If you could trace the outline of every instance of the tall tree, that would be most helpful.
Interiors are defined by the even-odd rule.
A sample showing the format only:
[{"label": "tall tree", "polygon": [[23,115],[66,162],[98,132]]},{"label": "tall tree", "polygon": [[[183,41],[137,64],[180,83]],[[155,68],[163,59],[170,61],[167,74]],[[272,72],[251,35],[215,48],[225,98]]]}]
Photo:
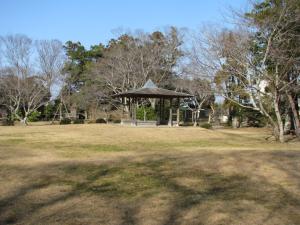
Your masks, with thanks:
[{"label": "tall tree", "polygon": [[151,34],[140,33],[139,35],[133,36],[126,34],[121,36],[116,40],[112,40],[104,51],[103,58],[94,66],[94,73],[97,74],[98,80],[103,81],[112,93],[119,93],[133,88],[137,88],[141,86],[150,78],[156,83],[163,86],[168,84],[168,80],[172,77],[174,73],[173,69],[181,55],[180,47],[182,43],[179,32],[173,27],[165,33],[159,32],[155,32]]},{"label": "tall tree", "polygon": [[40,41],[36,41],[37,57],[38,64],[39,68],[39,73],[43,74],[44,80],[50,93],[51,92],[50,88],[53,87],[60,78],[61,74],[61,72],[65,58],[62,43],[58,40],[38,40]]},{"label": "tall tree", "polygon": [[64,46],[65,52],[66,50],[67,60],[64,66],[63,73],[65,74],[64,87],[60,94],[61,102],[67,103],[69,107],[73,107],[87,111],[92,107],[93,108],[97,107],[98,103],[99,96],[102,96],[102,92],[100,87],[96,85],[95,78],[91,72],[91,66],[95,63],[102,57],[103,53],[104,46],[100,44],[91,46],[89,50],[85,49],[80,42],[73,43],[75,42],[68,41]]},{"label": "tall tree", "polygon": [[[300,127],[298,103],[299,83],[300,49],[299,45],[300,39],[300,5],[299,1],[293,0],[266,0],[260,3],[255,4],[253,9],[250,13],[246,14],[250,21],[258,30],[255,34],[256,43],[254,46],[253,51],[257,57],[262,57],[269,71],[275,71],[275,75],[278,79],[277,84],[278,90],[280,93],[276,96],[285,92],[286,96],[276,101],[280,102],[285,101],[289,103],[292,113],[296,134],[300,137]],[[280,113],[280,108],[276,111],[276,116],[279,117]],[[264,56],[261,55],[262,48],[267,54]]]},{"label": "tall tree", "polygon": [[[2,104],[5,105],[10,112],[12,116],[27,124],[27,120],[28,116],[43,105],[45,105],[50,99],[51,94],[50,91],[53,84],[54,78],[59,72],[54,65],[62,64],[60,63],[61,58],[57,57],[63,51],[60,50],[53,51],[47,47],[55,46],[59,49],[57,42],[58,41],[48,42],[48,45],[39,44],[37,50],[32,40],[24,35],[9,35],[1,38],[3,58],[4,58],[4,64],[0,74],[0,86],[4,93],[4,96],[2,100]],[[32,53],[34,53],[38,56],[37,65],[34,64],[35,59]],[[43,44],[47,42],[39,42]]]},{"label": "tall tree", "polygon": [[188,100],[186,105],[192,111],[193,115],[193,120],[194,126],[197,126],[197,123],[200,118],[200,113],[202,109],[203,111],[204,106],[207,108],[211,107],[214,103],[215,100],[214,95],[210,81],[206,79],[203,79],[195,77],[194,78],[180,77],[180,78],[176,80],[176,88],[180,90],[188,93],[194,96],[194,98]]},{"label": "tall tree", "polygon": [[[290,90],[292,80],[287,79],[289,72],[294,68],[298,68],[299,59],[298,55],[299,49],[299,45],[294,45],[293,48],[287,48],[290,40],[299,40],[299,36],[296,31],[299,27],[298,1],[271,1],[267,0],[261,4],[255,4],[253,10],[242,20],[246,22],[245,26],[241,25],[235,29],[229,30],[209,28],[203,31],[202,35],[195,41],[194,47],[191,52],[196,53],[195,62],[206,77],[212,77],[216,84],[217,92],[230,101],[244,108],[249,108],[257,111],[268,118],[269,122],[274,127],[274,134],[277,140],[284,143],[284,125],[285,111],[280,107],[286,95],[286,91]],[[233,77],[238,85],[231,86],[228,90],[228,80],[232,79]],[[241,96],[246,100],[244,102],[239,100]]]}]

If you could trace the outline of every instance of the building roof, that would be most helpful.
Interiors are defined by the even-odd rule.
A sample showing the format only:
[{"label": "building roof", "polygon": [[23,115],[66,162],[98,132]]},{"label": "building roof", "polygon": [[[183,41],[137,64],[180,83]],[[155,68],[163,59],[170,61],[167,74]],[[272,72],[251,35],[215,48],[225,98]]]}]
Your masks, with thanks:
[{"label": "building roof", "polygon": [[112,96],[115,97],[129,97],[134,98],[132,97],[149,98],[184,98],[193,97],[192,95],[180,92],[178,92],[161,88],[159,88],[149,79],[144,85],[142,88],[137,89],[124,92],[114,95]]}]

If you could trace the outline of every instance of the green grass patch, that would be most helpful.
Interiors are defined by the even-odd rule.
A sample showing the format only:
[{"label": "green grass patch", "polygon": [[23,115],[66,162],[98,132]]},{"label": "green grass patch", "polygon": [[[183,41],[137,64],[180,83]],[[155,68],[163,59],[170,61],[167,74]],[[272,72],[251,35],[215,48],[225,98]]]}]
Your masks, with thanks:
[{"label": "green grass patch", "polygon": [[[64,168],[64,177],[68,177],[67,183],[72,185],[74,189],[82,193],[87,193],[114,198],[135,198],[145,196],[150,196],[161,192],[168,191],[181,196],[182,200],[180,204],[189,205],[198,203],[208,200],[233,200],[239,198],[246,198],[250,200],[260,201],[258,200],[264,196],[258,195],[257,184],[252,183],[247,177],[239,174],[233,175],[226,175],[221,173],[211,172],[200,170],[182,170],[178,169],[178,162],[173,160],[165,159],[167,160],[158,160],[140,163],[129,163],[118,166],[78,165],[71,165]],[[177,181],[186,178],[192,179],[197,182],[192,188]]]},{"label": "green grass patch", "polygon": [[0,140],[0,146],[3,146],[16,145],[23,143],[27,140],[19,138],[18,138],[11,138],[7,139],[4,139]]},{"label": "green grass patch", "polygon": [[205,148],[226,147],[230,148],[231,147],[238,147],[251,146],[254,144],[238,141],[234,140],[236,139],[224,138],[215,138],[212,140],[201,139],[192,141],[170,142],[146,142],[148,143],[136,142],[130,144],[130,145],[132,149],[143,149],[143,151],[148,150],[166,150],[188,148],[194,147]]},{"label": "green grass patch", "polygon": [[71,150],[83,150],[99,152],[117,152],[126,150],[126,149],[122,147],[117,145],[101,144],[80,144],[63,142],[61,143],[55,143],[54,146],[55,149],[64,150],[68,151]]},{"label": "green grass patch", "polygon": [[115,145],[101,144],[91,145],[93,144],[82,144],[84,145],[80,145],[80,148],[92,151],[101,152],[114,152],[125,151],[126,149],[120,146]]}]

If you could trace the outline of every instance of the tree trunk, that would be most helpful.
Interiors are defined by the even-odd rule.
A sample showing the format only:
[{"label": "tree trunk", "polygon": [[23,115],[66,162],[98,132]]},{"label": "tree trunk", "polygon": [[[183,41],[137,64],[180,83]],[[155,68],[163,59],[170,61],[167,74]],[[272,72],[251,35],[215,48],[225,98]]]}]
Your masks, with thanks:
[{"label": "tree trunk", "polygon": [[291,94],[287,94],[290,106],[291,106],[291,108],[293,115],[294,118],[293,119],[291,122],[294,122],[295,132],[295,133],[299,139],[300,137],[300,123],[299,116],[298,112],[296,108],[295,102]]},{"label": "tree trunk", "polygon": [[210,105],[211,111],[209,114],[208,123],[210,124],[212,122],[214,115],[215,112],[214,107],[211,103]]},{"label": "tree trunk", "polygon": [[59,111],[59,121],[61,121],[63,116],[62,113],[62,103],[63,105],[62,94],[60,97]]},{"label": "tree trunk", "polygon": [[28,125],[28,121],[27,123],[28,119],[26,115],[21,121],[22,124],[26,126]]},{"label": "tree trunk", "polygon": [[283,143],[285,142],[284,137],[284,131],[283,127],[281,127],[277,125],[273,128],[274,135],[277,142],[278,141],[282,143]]},{"label": "tree trunk", "polygon": [[233,116],[232,119],[232,128],[236,129],[236,128],[240,127],[238,125],[238,117],[237,116]]},{"label": "tree trunk", "polygon": [[282,144],[284,141],[284,130],[283,123],[279,109],[279,103],[278,105],[279,100],[277,95],[275,92],[274,101],[274,105],[275,113],[277,121],[277,126],[274,128],[276,129],[274,133],[276,140],[280,141]]},{"label": "tree trunk", "polygon": [[196,127],[197,125],[197,112],[193,112],[193,116],[194,122],[193,126]]},{"label": "tree trunk", "polygon": [[288,113],[285,118],[284,127],[284,134],[289,134],[292,129],[293,129],[292,126],[292,115],[291,117],[290,113]]}]

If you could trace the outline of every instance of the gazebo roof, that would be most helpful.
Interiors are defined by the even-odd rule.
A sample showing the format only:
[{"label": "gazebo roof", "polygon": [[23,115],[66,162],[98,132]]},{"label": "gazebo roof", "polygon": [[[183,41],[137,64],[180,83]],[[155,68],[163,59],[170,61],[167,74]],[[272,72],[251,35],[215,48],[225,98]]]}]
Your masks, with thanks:
[{"label": "gazebo roof", "polygon": [[142,88],[137,89],[124,92],[114,95],[112,96],[115,97],[130,97],[135,98],[133,97],[148,98],[185,98],[192,97],[192,95],[180,92],[178,92],[161,88],[159,88],[149,79],[144,85]]}]

